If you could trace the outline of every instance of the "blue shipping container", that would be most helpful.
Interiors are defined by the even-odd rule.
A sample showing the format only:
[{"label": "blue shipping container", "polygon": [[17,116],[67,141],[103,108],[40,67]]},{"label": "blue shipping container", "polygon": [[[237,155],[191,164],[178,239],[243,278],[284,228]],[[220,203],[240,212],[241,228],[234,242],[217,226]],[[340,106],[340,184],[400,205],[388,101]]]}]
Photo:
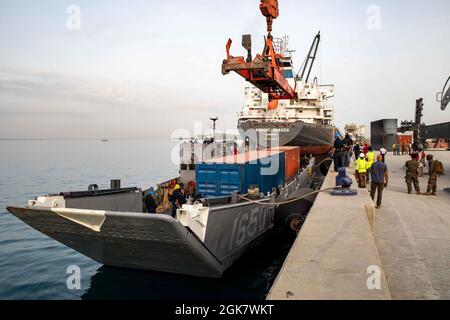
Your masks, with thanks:
[{"label": "blue shipping container", "polygon": [[197,193],[199,193],[206,197],[215,197],[217,192],[217,166],[214,164],[198,164],[196,167],[196,175]]},{"label": "blue shipping container", "polygon": [[260,191],[266,194],[272,191],[272,189],[285,183],[285,153],[278,153],[250,162],[234,164],[226,163],[205,163],[196,165],[196,174],[197,192],[207,197],[219,197],[228,196],[237,191],[242,194],[246,194],[251,186],[258,186]]}]

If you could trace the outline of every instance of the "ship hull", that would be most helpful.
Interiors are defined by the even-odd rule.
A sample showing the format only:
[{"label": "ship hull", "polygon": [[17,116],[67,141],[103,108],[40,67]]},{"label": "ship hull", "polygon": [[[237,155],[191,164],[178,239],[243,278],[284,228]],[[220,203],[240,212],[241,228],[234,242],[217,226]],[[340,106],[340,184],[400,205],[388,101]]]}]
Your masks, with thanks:
[{"label": "ship hull", "polygon": [[257,145],[258,146],[295,146],[315,148],[324,148],[329,150],[333,143],[334,129],[332,126],[310,124],[302,121],[298,121],[289,123],[284,122],[278,123],[269,121],[265,122],[250,120],[240,121],[238,125],[238,129],[241,133],[243,139],[248,137],[251,146]]}]

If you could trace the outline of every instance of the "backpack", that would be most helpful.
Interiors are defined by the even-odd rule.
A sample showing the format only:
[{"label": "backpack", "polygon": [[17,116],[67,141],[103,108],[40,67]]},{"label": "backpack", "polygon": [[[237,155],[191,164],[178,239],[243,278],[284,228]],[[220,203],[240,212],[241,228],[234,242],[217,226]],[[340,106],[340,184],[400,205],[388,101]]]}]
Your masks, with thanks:
[{"label": "backpack", "polygon": [[437,160],[435,160],[435,169],[437,174],[440,175],[444,175],[444,168],[442,162],[441,162]]}]

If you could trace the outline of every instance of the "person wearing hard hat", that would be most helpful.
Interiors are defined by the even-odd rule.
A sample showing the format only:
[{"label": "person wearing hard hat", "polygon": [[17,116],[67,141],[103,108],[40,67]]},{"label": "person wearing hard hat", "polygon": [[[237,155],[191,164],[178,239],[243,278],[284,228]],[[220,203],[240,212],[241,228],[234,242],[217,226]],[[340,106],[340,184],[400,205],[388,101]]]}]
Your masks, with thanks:
[{"label": "person wearing hard hat", "polygon": [[376,157],[374,152],[371,146],[368,146],[368,150],[366,154],[367,165],[367,169],[368,173],[366,176],[367,180],[367,182],[371,181],[370,173],[370,169],[373,164],[375,161],[375,157]]},{"label": "person wearing hard hat", "polygon": [[386,163],[386,156],[388,153],[387,149],[385,149],[384,147],[380,149],[380,154],[382,157],[382,162],[385,163]]},{"label": "person wearing hard hat", "polygon": [[364,153],[360,153],[359,157],[355,163],[356,166],[355,169],[357,177],[358,183],[359,188],[365,188],[366,186],[366,178],[368,167],[367,161],[366,161]]},{"label": "person wearing hard hat", "polygon": [[182,207],[182,205],[186,203],[185,198],[181,191],[181,186],[178,184],[176,184],[173,190],[172,194],[170,198],[170,202],[172,203],[172,213],[171,215],[174,219],[176,216],[177,209]]}]

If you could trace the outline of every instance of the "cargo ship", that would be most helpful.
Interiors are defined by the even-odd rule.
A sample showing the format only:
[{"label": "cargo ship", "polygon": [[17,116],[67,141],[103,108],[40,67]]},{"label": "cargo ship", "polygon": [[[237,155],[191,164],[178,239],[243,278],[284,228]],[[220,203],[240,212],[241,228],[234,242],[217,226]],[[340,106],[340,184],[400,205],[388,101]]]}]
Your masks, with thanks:
[{"label": "cargo ship", "polygon": [[310,76],[318,46],[320,42],[320,32],[315,38],[310,51],[300,72],[296,74],[293,66],[292,53],[288,48],[288,36],[281,39],[274,39],[274,49],[280,56],[280,65],[285,78],[289,84],[294,89],[296,96],[292,99],[279,100],[277,108],[273,109],[268,108],[269,102],[269,95],[255,86],[245,87],[245,104],[238,116],[238,129],[242,137],[252,147],[258,146],[262,147],[273,146],[299,146],[322,152],[330,151],[334,139],[335,129],[333,124],[334,114],[334,107],[329,103],[328,99],[334,96],[335,90],[334,85],[319,85],[316,77],[310,82]]}]

